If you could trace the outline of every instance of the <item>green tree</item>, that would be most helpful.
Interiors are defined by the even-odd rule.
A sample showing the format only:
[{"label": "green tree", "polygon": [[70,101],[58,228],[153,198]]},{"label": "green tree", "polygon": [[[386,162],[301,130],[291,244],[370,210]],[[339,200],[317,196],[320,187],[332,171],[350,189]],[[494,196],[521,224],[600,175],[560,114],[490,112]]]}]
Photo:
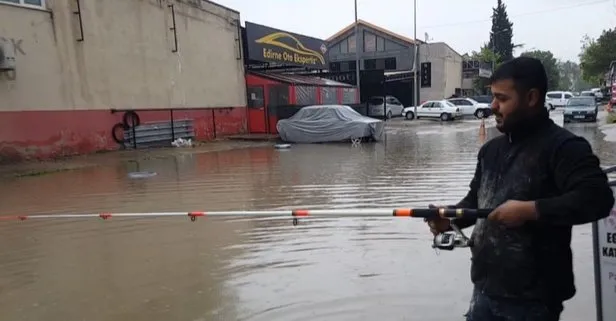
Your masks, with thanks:
[{"label": "green tree", "polygon": [[550,51],[535,50],[533,51],[529,51],[521,54],[522,57],[532,57],[537,59],[541,61],[544,66],[548,80],[548,90],[554,90],[558,89],[561,81],[560,72],[557,59],[553,55]]},{"label": "green tree", "polygon": [[600,36],[596,40],[586,36],[582,40],[582,46],[580,56],[580,67],[582,71],[582,78],[593,85],[600,85],[609,66],[612,61],[616,60],[616,29],[612,29],[604,30]]},{"label": "green tree", "polygon": [[[497,68],[501,61],[500,57],[489,48],[487,44],[484,44],[479,51],[474,51],[469,55],[470,60],[479,61],[484,63],[491,64],[494,62],[494,68]],[[485,93],[489,84],[488,79],[484,77],[475,77],[473,80],[473,88],[475,92],[480,93]]]},{"label": "green tree", "polygon": [[509,19],[506,10],[506,6],[501,0],[497,0],[497,6],[493,9],[492,20],[492,24],[488,46],[491,49],[500,57],[500,62],[513,59],[513,51],[516,46],[512,43],[513,33],[513,24]]},{"label": "green tree", "polygon": [[560,74],[560,83],[559,88],[564,90],[577,91],[589,90],[592,86],[588,83],[582,78],[580,66],[576,63],[572,61],[566,61],[558,63]]}]

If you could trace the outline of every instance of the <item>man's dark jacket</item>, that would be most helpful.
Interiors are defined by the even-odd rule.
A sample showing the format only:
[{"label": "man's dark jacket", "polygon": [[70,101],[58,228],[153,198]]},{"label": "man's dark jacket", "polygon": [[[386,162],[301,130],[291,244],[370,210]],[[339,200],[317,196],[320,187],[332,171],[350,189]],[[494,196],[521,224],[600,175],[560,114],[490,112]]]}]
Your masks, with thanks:
[{"label": "man's dark jacket", "polygon": [[597,158],[586,140],[553,123],[546,110],[542,109],[539,114],[526,120],[519,129],[493,139],[483,145],[478,154],[478,164],[467,195],[456,207],[489,209],[495,208],[508,200],[535,201],[539,217],[537,221],[529,222],[518,228],[507,228],[499,223],[480,219],[476,221],[456,220],[461,229],[475,224],[473,235],[471,278],[477,289],[490,296],[514,299],[559,302],[569,299],[575,294],[575,289],[570,245],[573,225],[589,223],[608,216],[614,203],[613,193]]}]

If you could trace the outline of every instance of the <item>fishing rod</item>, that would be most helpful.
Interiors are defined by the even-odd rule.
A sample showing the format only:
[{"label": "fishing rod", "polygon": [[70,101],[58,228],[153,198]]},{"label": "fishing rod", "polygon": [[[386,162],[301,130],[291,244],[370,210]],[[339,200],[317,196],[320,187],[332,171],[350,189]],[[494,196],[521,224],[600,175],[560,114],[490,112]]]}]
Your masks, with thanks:
[{"label": "fishing rod", "polygon": [[[188,216],[193,223],[200,217],[283,217],[287,216],[293,218],[293,225],[298,225],[298,218],[305,217],[337,218],[344,217],[393,217],[422,218],[428,221],[439,218],[452,219],[461,218],[474,219],[487,217],[492,209],[468,209],[460,208],[456,209],[446,208],[397,208],[391,209],[381,208],[373,209],[336,209],[314,210],[274,210],[252,211],[220,211],[198,212],[168,212],[146,213],[104,213],[48,214],[0,216],[0,221],[18,221],[52,219],[78,219],[99,218],[105,220],[113,218],[140,218],[175,217]],[[452,230],[436,235],[433,241],[433,247],[445,250],[452,250],[457,247],[471,247],[471,242],[457,226],[451,222]]]}]

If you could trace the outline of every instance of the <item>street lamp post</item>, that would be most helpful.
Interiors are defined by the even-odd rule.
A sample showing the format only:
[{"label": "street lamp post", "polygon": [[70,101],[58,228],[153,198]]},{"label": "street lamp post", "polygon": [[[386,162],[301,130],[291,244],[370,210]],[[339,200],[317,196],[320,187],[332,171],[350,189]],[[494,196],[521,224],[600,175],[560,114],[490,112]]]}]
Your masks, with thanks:
[{"label": "street lamp post", "polygon": [[417,115],[417,107],[419,103],[418,90],[419,87],[418,82],[418,57],[417,30],[417,0],[414,0],[414,56],[413,60],[414,68],[414,81],[413,88],[414,112],[415,118]]},{"label": "street lamp post", "polygon": [[355,57],[356,63],[355,61],[356,67],[355,65],[356,73],[356,79],[357,95],[359,96],[360,102],[361,104],[360,83],[360,65],[359,42],[359,32],[358,19],[357,0],[354,1],[355,19]]}]

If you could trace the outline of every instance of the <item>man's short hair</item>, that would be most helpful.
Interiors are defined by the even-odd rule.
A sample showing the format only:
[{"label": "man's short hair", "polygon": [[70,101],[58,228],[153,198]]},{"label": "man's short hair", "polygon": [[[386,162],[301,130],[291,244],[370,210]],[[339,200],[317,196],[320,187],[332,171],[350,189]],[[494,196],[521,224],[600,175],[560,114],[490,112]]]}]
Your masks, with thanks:
[{"label": "man's short hair", "polygon": [[547,75],[544,67],[541,61],[535,58],[527,57],[519,57],[505,62],[498,67],[490,78],[490,85],[497,81],[510,79],[513,81],[518,93],[522,95],[527,93],[532,89],[538,89],[540,97],[539,102],[542,107],[545,103],[545,96],[547,92]]}]

